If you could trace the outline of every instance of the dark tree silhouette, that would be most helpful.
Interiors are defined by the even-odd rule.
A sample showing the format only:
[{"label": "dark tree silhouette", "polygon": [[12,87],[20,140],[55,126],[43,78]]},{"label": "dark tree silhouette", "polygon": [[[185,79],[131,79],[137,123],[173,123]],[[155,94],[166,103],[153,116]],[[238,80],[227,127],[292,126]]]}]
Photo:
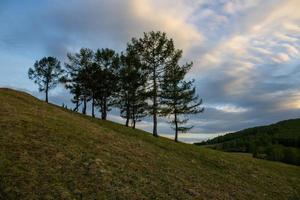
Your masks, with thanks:
[{"label": "dark tree silhouette", "polygon": [[63,80],[66,86],[74,96],[73,101],[76,105],[77,106],[73,109],[77,111],[81,101],[82,103],[83,101],[83,105],[82,112],[84,114],[86,114],[87,103],[90,99],[91,94],[91,90],[88,87],[88,82],[90,79],[90,74],[88,73],[89,69],[92,65],[93,61],[93,57],[94,55],[92,49],[82,48],[79,53],[71,54],[67,54],[69,62],[65,64],[66,70],[67,72]]},{"label": "dark tree silhouette", "polygon": [[132,127],[135,128],[136,122],[141,120],[140,119],[146,116],[146,105],[147,107],[146,101],[145,88],[146,78],[145,74],[142,69],[142,66],[137,53],[134,49],[129,46],[127,49],[126,54],[122,54],[120,58],[119,82],[120,91],[118,93],[118,105],[120,109],[121,117],[126,119],[125,125],[129,127],[129,121],[131,120]]},{"label": "dark tree silhouette", "polygon": [[71,90],[70,91],[73,95],[73,99],[71,100],[73,104],[74,103],[75,104],[75,108],[72,110],[77,112],[81,103],[80,96],[81,98],[81,89],[79,85],[80,84],[75,84],[77,83],[69,85],[66,87]]},{"label": "dark tree silhouette", "polygon": [[157,118],[160,111],[161,89],[161,85],[163,81],[163,77],[165,72],[165,68],[173,58],[177,55],[179,51],[174,48],[174,44],[172,39],[168,39],[165,33],[152,31],[148,33],[144,33],[144,37],[139,39],[133,38],[131,44],[136,50],[138,52],[145,71],[147,72],[147,87],[148,95],[150,102],[148,106],[149,110],[149,114],[153,116],[153,136],[158,136],[157,129]]},{"label": "dark tree silhouette", "polygon": [[99,67],[94,61],[93,64],[90,66],[85,70],[86,78],[84,82],[85,82],[85,87],[89,89],[90,91],[90,97],[92,101],[92,117],[95,117],[95,113],[96,99],[97,89],[98,91],[99,87],[98,85],[101,80],[102,82],[102,73],[100,65]]},{"label": "dark tree silhouette", "polygon": [[205,110],[199,106],[202,104],[202,99],[198,98],[195,93],[195,87],[193,87],[193,81],[185,81],[184,78],[186,74],[190,69],[192,67],[192,63],[181,66],[177,63],[181,57],[181,53],[178,53],[166,68],[164,79],[162,86],[162,102],[163,108],[161,114],[173,118],[169,123],[173,124],[172,127],[175,131],[175,141],[178,142],[178,132],[185,132],[191,129],[193,126],[183,126],[183,124],[187,123],[188,119],[187,117],[181,119],[180,116],[188,114],[194,114],[199,113]]},{"label": "dark tree silhouette", "polygon": [[28,73],[28,75],[29,79],[34,80],[34,83],[38,84],[40,93],[41,92],[45,92],[45,100],[48,104],[48,91],[56,87],[60,80],[60,79],[64,72],[60,65],[60,62],[54,57],[45,57],[40,60],[35,62],[34,66],[33,68],[29,68]]},{"label": "dark tree silhouette", "polygon": [[114,50],[108,49],[98,49],[95,54],[94,61],[94,67],[98,69],[96,77],[95,76],[96,82],[96,92],[95,97],[97,106],[100,107],[101,117],[102,121],[107,119],[107,112],[111,110],[111,106],[115,104],[115,97],[118,90],[118,79],[119,59],[118,55]]}]

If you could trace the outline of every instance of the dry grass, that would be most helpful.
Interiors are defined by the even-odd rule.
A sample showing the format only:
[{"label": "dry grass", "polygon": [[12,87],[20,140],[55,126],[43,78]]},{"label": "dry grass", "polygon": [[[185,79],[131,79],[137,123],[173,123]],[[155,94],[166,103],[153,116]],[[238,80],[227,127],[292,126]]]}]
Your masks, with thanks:
[{"label": "dry grass", "polygon": [[254,159],[248,156],[220,152],[187,144],[175,143],[166,139],[153,137],[149,134],[139,130],[134,130],[115,123],[102,121],[68,111],[56,106],[50,105],[38,100],[27,94],[7,89],[0,89],[0,199],[281,199],[300,199],[300,168],[296,166],[261,160]]}]

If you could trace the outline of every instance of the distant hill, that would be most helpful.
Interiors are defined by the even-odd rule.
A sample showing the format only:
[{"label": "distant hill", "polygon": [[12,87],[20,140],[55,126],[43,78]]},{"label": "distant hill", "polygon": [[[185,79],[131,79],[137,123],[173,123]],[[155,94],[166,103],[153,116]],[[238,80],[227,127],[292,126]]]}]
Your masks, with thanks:
[{"label": "distant hill", "polygon": [[202,143],[198,143],[198,145],[211,145],[212,148],[218,149],[231,152],[245,152],[252,153],[254,157],[263,158],[271,160],[280,161],[292,164],[300,165],[300,119],[293,119],[289,120],[282,121],[272,125],[250,128],[234,133],[227,134],[223,136],[220,136]]},{"label": "distant hill", "polygon": [[170,140],[162,138],[156,138],[144,131],[131,129],[119,124],[107,121],[103,121],[69,111],[58,106],[47,104],[27,94],[7,89],[0,89],[0,199],[127,199],[240,199],[244,200],[261,199],[300,199],[300,167],[277,162],[254,159],[250,156],[228,153],[181,143],[175,143]]}]

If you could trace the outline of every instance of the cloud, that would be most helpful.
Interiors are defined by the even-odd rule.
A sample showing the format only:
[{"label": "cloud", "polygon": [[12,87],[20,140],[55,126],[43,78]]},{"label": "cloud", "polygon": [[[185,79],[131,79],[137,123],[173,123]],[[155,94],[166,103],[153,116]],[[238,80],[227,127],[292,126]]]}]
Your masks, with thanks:
[{"label": "cloud", "polygon": [[[137,37],[142,36],[142,32],[147,32],[153,30],[159,30],[167,32],[170,37],[174,38],[178,48],[184,49],[186,52],[196,44],[200,45],[203,39],[203,35],[194,24],[189,22],[194,10],[192,6],[197,5],[197,1],[190,1],[191,3],[185,4],[183,0],[175,3],[170,0],[163,1],[137,0],[122,1],[118,0],[107,1],[103,0],[73,0],[72,3],[56,0],[48,0],[34,4],[34,2],[29,2],[27,7],[13,4],[7,9],[6,18],[11,19],[8,29],[9,32],[1,38],[8,47],[11,40],[16,44],[26,46],[30,44],[31,46],[35,45],[44,49],[44,52],[59,55],[64,54],[68,51],[80,48],[82,46],[87,46],[94,48],[105,46],[123,50],[126,44],[133,36]],[[18,15],[8,11],[10,10],[18,10]]]},{"label": "cloud", "polygon": [[226,2],[225,1],[223,8],[224,12],[230,14],[236,14],[236,13],[244,11],[250,8],[252,8],[258,5],[259,1],[255,0],[250,1],[236,0],[230,0]]},{"label": "cloud", "polygon": [[241,107],[234,105],[226,104],[224,105],[218,105],[212,106],[210,107],[217,109],[215,110],[221,111],[227,113],[243,113],[248,111],[249,109]]},{"label": "cloud", "polygon": [[283,63],[289,61],[290,59],[289,55],[284,53],[281,53],[277,54],[274,58],[273,56],[272,60],[278,63]]},{"label": "cloud", "polygon": [[152,29],[161,30],[168,33],[171,37],[175,39],[175,43],[176,43],[180,49],[188,50],[196,44],[200,45],[203,39],[202,35],[195,25],[189,23],[189,18],[192,18],[193,8],[189,5],[184,3],[184,1],[177,1],[175,2],[170,0],[162,1],[140,0],[133,0],[131,3],[132,10],[135,18],[142,22],[140,24],[146,24],[149,28],[147,29],[151,30]]}]

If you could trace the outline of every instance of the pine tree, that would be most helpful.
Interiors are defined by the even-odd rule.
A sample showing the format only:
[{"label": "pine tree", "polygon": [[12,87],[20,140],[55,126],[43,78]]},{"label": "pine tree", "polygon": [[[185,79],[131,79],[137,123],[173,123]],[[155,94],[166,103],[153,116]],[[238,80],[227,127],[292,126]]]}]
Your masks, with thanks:
[{"label": "pine tree", "polygon": [[45,57],[40,60],[35,62],[34,66],[33,68],[29,68],[28,73],[28,75],[29,79],[34,80],[34,83],[38,84],[40,93],[41,92],[45,92],[45,100],[48,104],[48,94],[49,90],[55,88],[59,82],[62,76],[64,71],[61,69],[60,62],[54,57]]},{"label": "pine tree", "polygon": [[143,86],[140,86],[133,94],[131,104],[131,111],[130,111],[132,123],[132,128],[135,129],[136,125],[136,123],[141,121],[141,119],[145,117],[147,113],[147,107],[145,91],[144,92]]},{"label": "pine tree", "polygon": [[175,131],[175,141],[178,142],[178,132],[186,132],[194,127],[191,126],[184,126],[188,121],[188,117],[180,117],[183,115],[192,114],[196,114],[204,111],[204,108],[201,108],[202,101],[195,93],[195,88],[193,85],[193,81],[185,81],[184,78],[186,74],[190,69],[192,67],[192,63],[181,66],[177,63],[181,57],[181,54],[178,54],[166,68],[166,70],[162,87],[162,102],[163,108],[161,114],[165,116],[168,116],[173,119],[169,122],[172,124],[172,127]]},{"label": "pine tree", "polygon": [[73,95],[73,99],[71,100],[73,104],[74,103],[75,104],[75,108],[72,110],[77,112],[81,103],[80,96],[81,98],[81,89],[79,85],[80,84],[72,84],[70,85],[66,88],[71,90],[70,91]]},{"label": "pine tree", "polygon": [[93,53],[92,49],[82,48],[79,53],[71,54],[67,54],[69,62],[65,64],[66,70],[67,68],[67,73],[62,81],[66,84],[66,88],[71,90],[70,91],[74,94],[74,99],[73,99],[76,104],[75,110],[76,109],[77,110],[80,103],[78,101],[83,102],[82,114],[86,114],[87,103],[90,99],[91,94],[91,90],[88,87],[88,82],[90,79],[89,69],[92,65],[93,61]]},{"label": "pine tree", "polygon": [[101,107],[100,108],[101,116],[102,121],[107,119],[107,113],[115,103],[115,98],[114,98],[118,89],[117,85],[118,81],[118,77],[119,59],[118,55],[114,50],[108,49],[98,49],[95,54],[94,60],[94,64],[98,69],[96,79],[97,83],[97,87],[95,97],[97,106]]},{"label": "pine tree", "polygon": [[144,33],[144,37],[139,39],[133,38],[130,45],[138,52],[145,71],[147,74],[147,95],[150,100],[148,106],[149,114],[153,116],[153,136],[158,136],[157,129],[157,118],[160,111],[161,89],[161,84],[162,84],[165,71],[165,68],[173,58],[177,56],[180,51],[175,49],[174,46],[173,40],[168,38],[165,33],[152,31],[148,33]]},{"label": "pine tree", "polygon": [[90,98],[92,101],[92,117],[96,117],[95,116],[96,96],[98,88],[99,80],[101,81],[101,75],[102,75],[100,66],[99,66],[94,62],[85,70],[85,74],[87,75],[85,78],[85,86],[90,92]]},{"label": "pine tree", "polygon": [[146,97],[145,93],[145,89],[146,77],[143,71],[141,63],[137,54],[130,46],[127,48],[126,55],[122,54],[120,58],[121,67],[119,71],[119,87],[120,89],[118,97],[118,104],[120,109],[121,117],[126,119],[125,125],[129,127],[129,121],[131,120],[132,127],[135,128],[136,122],[140,121],[141,118],[145,117]]}]

